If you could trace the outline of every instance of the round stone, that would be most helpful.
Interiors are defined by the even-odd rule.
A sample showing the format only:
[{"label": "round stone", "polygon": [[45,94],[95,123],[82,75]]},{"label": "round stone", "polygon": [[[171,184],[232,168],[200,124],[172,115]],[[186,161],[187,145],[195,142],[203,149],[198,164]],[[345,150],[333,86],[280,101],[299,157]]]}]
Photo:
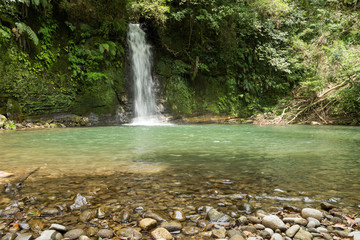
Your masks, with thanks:
[{"label": "round stone", "polygon": [[171,240],[173,238],[171,234],[164,228],[159,228],[155,229],[155,230],[151,232],[152,237],[156,240]]}]

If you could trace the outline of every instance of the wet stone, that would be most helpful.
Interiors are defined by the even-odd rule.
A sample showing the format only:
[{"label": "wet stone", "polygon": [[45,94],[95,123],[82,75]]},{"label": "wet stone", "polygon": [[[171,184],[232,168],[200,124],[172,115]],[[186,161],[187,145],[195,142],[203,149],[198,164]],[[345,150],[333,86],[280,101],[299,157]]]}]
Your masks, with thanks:
[{"label": "wet stone", "polygon": [[61,232],[66,232],[67,230],[68,229],[64,226],[59,224],[51,224],[50,228],[48,229],[53,230],[55,230]]},{"label": "wet stone", "polygon": [[98,232],[97,236],[103,238],[103,239],[105,238],[110,239],[112,238],[114,234],[112,233],[114,232],[108,229],[102,229]]},{"label": "wet stone", "polygon": [[225,238],[226,236],[226,230],[225,228],[222,228],[218,229],[214,229],[212,232],[213,236],[215,236],[217,238]]},{"label": "wet stone", "polygon": [[33,237],[32,233],[21,233],[23,234],[19,234],[16,238],[15,240],[29,240],[33,239]]},{"label": "wet stone", "polygon": [[12,216],[17,213],[21,211],[20,210],[19,208],[12,208],[2,211],[1,216],[6,217]]},{"label": "wet stone", "polygon": [[42,216],[54,216],[58,214],[59,214],[59,210],[55,208],[46,208],[42,210],[41,213]]},{"label": "wet stone", "polygon": [[157,226],[157,221],[155,219],[149,218],[146,218],[142,219],[139,223],[139,227],[144,230],[146,231],[151,229]]},{"label": "wet stone", "polygon": [[178,221],[185,221],[186,219],[185,215],[184,215],[183,211],[179,210],[176,210],[172,213],[171,218]]},{"label": "wet stone", "polygon": [[145,213],[145,217],[148,218],[152,218],[159,222],[167,221],[167,217],[162,213],[155,211],[149,210]]},{"label": "wet stone", "polygon": [[113,216],[113,220],[120,223],[127,223],[131,221],[131,215],[129,211],[125,209],[123,210],[118,213],[117,213]]},{"label": "wet stone", "polygon": [[54,230],[46,230],[42,232],[40,236],[41,237],[36,238],[36,240],[56,240],[56,238],[57,232]]},{"label": "wet stone", "polygon": [[20,223],[19,226],[21,229],[26,230],[30,230],[30,225],[27,223]]},{"label": "wet stone", "polygon": [[79,238],[80,236],[85,234],[84,230],[82,229],[75,229],[71,230],[65,233],[64,237],[70,239],[68,240],[73,240]]},{"label": "wet stone", "polygon": [[32,231],[36,232],[41,231],[44,227],[44,223],[43,225],[42,221],[38,220],[33,220],[29,222],[30,227]]},{"label": "wet stone", "polygon": [[3,240],[14,240],[15,238],[15,234],[13,233],[7,233],[0,239]]},{"label": "wet stone", "polygon": [[155,229],[155,230],[151,232],[152,237],[156,240],[170,240],[172,239],[172,235],[164,228],[159,228]]},{"label": "wet stone", "polygon": [[86,210],[82,212],[79,217],[80,221],[84,222],[88,222],[89,221],[95,217],[95,215],[94,211],[90,210]]},{"label": "wet stone", "polygon": [[327,202],[322,202],[320,205],[321,209],[326,210],[324,211],[328,211],[336,207],[332,204]]},{"label": "wet stone", "polygon": [[[170,222],[163,222],[161,225],[161,227],[166,229],[170,232],[179,231],[182,229],[182,224],[180,222],[172,221]],[[205,226],[206,228],[206,225]]]},{"label": "wet stone", "polygon": [[133,228],[129,228],[127,229],[121,233],[121,237],[122,236],[128,239],[132,239],[137,240],[142,239],[142,234],[140,232]]},{"label": "wet stone", "polygon": [[245,240],[245,238],[244,238],[240,235],[236,235],[232,236],[229,240]]},{"label": "wet stone", "polygon": [[236,235],[241,235],[241,232],[237,230],[230,230],[226,232],[228,233],[227,234],[230,238]]},{"label": "wet stone", "polygon": [[183,234],[188,235],[194,235],[199,233],[200,231],[200,229],[196,227],[192,226],[185,226],[182,230]]},{"label": "wet stone", "polygon": [[207,214],[207,216],[210,222],[220,222],[222,223],[231,221],[231,217],[223,213],[216,210],[217,209],[212,208]]}]

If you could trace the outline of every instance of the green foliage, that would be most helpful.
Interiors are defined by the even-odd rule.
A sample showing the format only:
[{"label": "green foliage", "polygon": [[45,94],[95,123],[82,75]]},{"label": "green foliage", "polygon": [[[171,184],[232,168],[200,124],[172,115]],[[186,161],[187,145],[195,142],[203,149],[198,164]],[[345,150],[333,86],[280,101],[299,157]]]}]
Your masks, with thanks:
[{"label": "green foliage", "polygon": [[150,20],[154,21],[158,24],[165,24],[168,18],[168,16],[167,16],[170,11],[170,7],[166,4],[168,0],[131,0],[128,4],[128,8],[131,13],[131,14],[136,21],[137,21],[142,17],[148,20]]},{"label": "green foliage", "polygon": [[29,26],[22,22],[16,22],[15,25],[17,26],[19,34],[22,35],[26,35],[32,40],[35,45],[38,45],[39,41],[39,40],[35,32]]}]

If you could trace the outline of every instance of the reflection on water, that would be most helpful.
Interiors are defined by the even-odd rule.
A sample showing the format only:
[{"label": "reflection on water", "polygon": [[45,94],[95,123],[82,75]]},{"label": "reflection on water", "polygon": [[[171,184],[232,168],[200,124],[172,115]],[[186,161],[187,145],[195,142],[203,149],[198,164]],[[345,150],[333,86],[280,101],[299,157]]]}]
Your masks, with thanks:
[{"label": "reflection on water", "polygon": [[360,182],[360,129],[355,127],[323,127],[301,126],[263,127],[244,125],[239,126],[197,125],[195,126],[174,126],[140,127],[130,126],[112,127],[5,132],[0,134],[0,171],[12,172],[17,176],[23,175],[31,169],[39,166],[43,168],[33,178],[47,177],[58,178],[68,176],[115,175],[120,172],[157,174],[158,178],[163,173],[171,174],[166,176],[176,176],[177,180],[199,181],[200,177],[205,183],[214,179],[228,179],[233,183],[234,193],[249,193],[264,199],[282,201],[300,201],[326,200],[332,198],[349,206],[357,206],[360,202]]}]

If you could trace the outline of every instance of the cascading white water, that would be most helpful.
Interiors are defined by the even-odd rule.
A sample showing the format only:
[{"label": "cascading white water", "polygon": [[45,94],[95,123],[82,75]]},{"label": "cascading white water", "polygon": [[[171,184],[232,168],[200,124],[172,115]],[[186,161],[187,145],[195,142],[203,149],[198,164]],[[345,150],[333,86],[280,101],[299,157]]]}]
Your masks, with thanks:
[{"label": "cascading white water", "polygon": [[151,46],[146,41],[146,33],[141,29],[139,24],[129,24],[128,41],[130,49],[131,61],[132,74],[134,86],[134,111],[135,117],[132,122],[132,125],[157,125],[162,123],[159,119],[160,115],[157,113],[157,109],[155,95],[154,82],[152,78],[151,71],[152,66],[151,63]]}]

